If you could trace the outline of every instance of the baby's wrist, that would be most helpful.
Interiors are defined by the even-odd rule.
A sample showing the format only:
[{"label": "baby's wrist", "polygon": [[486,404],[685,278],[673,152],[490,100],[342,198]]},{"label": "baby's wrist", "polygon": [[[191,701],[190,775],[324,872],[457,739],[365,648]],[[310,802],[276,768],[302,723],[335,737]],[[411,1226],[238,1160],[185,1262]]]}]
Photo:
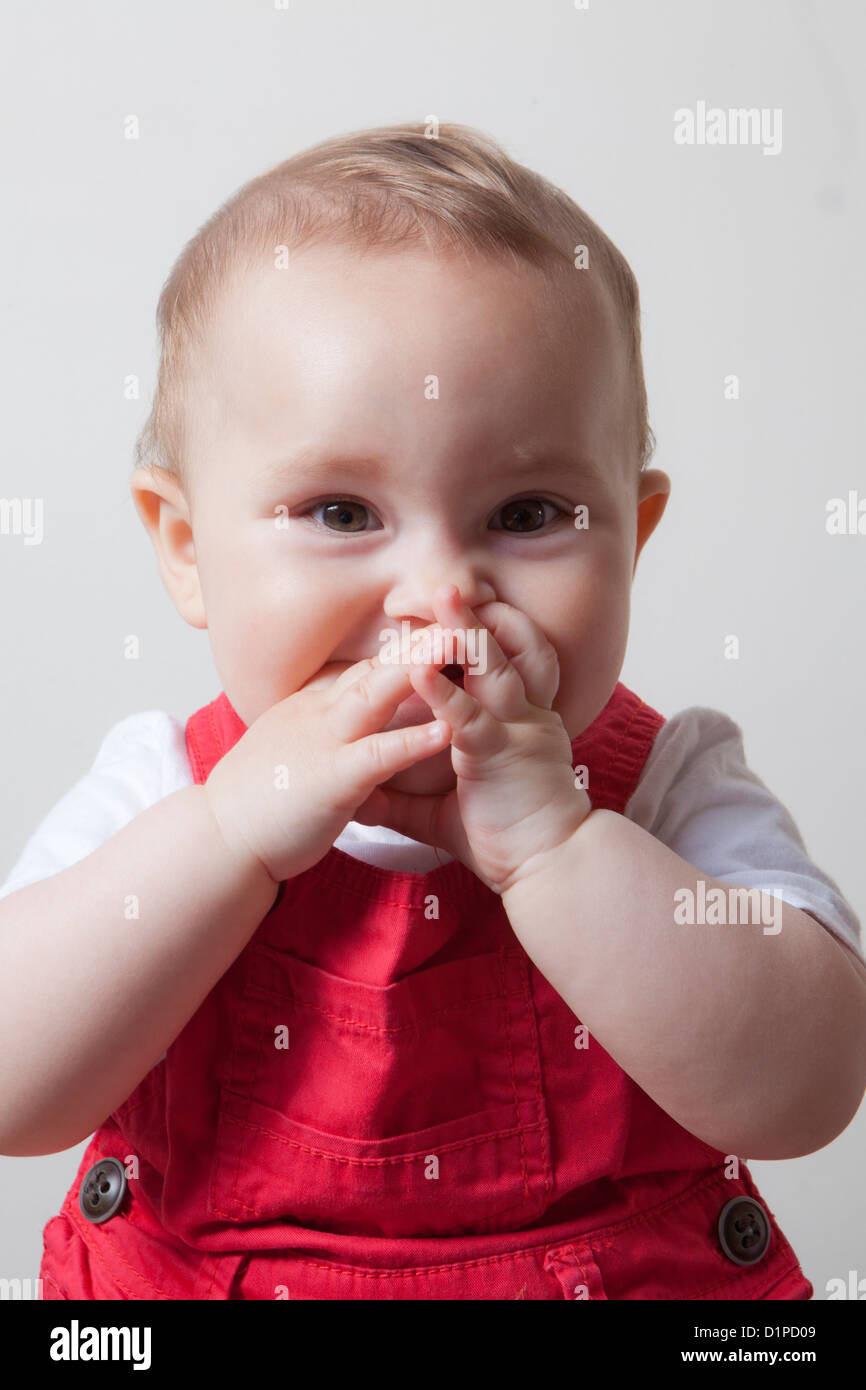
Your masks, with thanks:
[{"label": "baby's wrist", "polygon": [[206,782],[195,789],[203,794],[202,803],[223,852],[228,854],[230,860],[236,867],[240,879],[271,895],[271,901],[277,894],[280,885],[273,877],[265,864],[238,828],[233,817],[222,803],[220,794]]}]

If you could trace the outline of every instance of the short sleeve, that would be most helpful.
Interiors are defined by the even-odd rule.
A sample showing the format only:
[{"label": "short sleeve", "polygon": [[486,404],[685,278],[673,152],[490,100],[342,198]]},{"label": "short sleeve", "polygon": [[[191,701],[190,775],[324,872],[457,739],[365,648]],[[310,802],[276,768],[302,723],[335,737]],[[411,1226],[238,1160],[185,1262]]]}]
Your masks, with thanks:
[{"label": "short sleeve", "polygon": [[749,888],[776,890],[783,900],[811,914],[864,961],[860,923],[836,882],[810,861],[804,842],[790,813],[746,763],[742,730],[729,716],[712,709],[692,706],[669,719],[659,732],[625,814],[706,875]]},{"label": "short sleeve", "polygon": [[0,898],[58,872],[83,859],[151,805],[193,780],[185,745],[185,725],[164,711],[146,711],[128,716],[113,726],[103,739],[91,768],[77,780],[47,813],[30,836],[0,890]]}]

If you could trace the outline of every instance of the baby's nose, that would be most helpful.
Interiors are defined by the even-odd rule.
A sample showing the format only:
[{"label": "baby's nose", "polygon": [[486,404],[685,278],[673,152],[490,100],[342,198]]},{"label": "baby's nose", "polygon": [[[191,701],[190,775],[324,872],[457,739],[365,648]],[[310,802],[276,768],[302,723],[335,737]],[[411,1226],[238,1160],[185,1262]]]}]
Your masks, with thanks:
[{"label": "baby's nose", "polygon": [[453,584],[457,586],[461,599],[472,610],[487,602],[495,601],[497,596],[492,584],[481,576],[461,570],[457,567],[444,567],[426,576],[419,576],[402,582],[395,586],[386,597],[384,607],[385,614],[392,620],[415,619],[427,622],[436,622],[436,615],[433,610],[432,599],[437,590],[446,585]]}]

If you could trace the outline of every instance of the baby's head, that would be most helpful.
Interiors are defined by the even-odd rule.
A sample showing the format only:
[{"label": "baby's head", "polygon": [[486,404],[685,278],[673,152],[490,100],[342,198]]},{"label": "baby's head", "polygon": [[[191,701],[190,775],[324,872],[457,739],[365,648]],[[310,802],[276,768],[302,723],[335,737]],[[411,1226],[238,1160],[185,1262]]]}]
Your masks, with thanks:
[{"label": "baby's head", "polygon": [[[226,696],[246,724],[306,684],[382,651],[382,633],[415,630],[435,620],[430,597],[441,584],[455,583],[473,610],[495,600],[520,609],[545,632],[560,657],[560,684],[554,703],[572,739],[598,716],[616,685],[626,652],[631,583],[639,551],[662,515],[670,486],[665,474],[647,467],[653,449],[641,360],[639,296],[632,270],[602,231],[564,194],[475,131],[451,124],[429,139],[421,126],[364,131],[316,146],[245,185],[193,238],[176,262],[159,300],[162,360],[153,408],[138,443],[132,495],[157,551],[163,580],[184,620],[207,631]],[[408,791],[443,791],[454,784],[448,748],[391,780]],[[433,715],[397,715],[388,728]]]}]

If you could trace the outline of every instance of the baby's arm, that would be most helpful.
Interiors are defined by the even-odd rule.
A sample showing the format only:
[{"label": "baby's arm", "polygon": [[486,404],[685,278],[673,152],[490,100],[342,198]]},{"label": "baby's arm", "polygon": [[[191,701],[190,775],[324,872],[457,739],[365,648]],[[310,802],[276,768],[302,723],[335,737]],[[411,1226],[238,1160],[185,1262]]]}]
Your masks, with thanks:
[{"label": "baby's arm", "polygon": [[773,935],[754,924],[682,924],[675,920],[676,893],[685,888],[699,895],[698,881],[726,893],[737,885],[704,875],[645,830],[616,812],[596,809],[563,844],[525,865],[525,872],[501,896],[514,932],[541,972],[610,1055],[672,1117],[707,1144],[743,1158],[776,1159],[805,1155],[832,1141],[856,1113],[866,1084],[866,968],[809,914],[777,899]]},{"label": "baby's arm", "polygon": [[[66,1149],[86,1137],[126,1099],[245,946],[274,901],[280,883],[316,864],[381,781],[448,746],[448,726],[440,723],[383,730],[412,689],[407,668],[372,660],[342,664],[264,712],[213,768],[205,784],[178,789],[141,813],[94,851],[70,867],[0,898],[0,1153],[17,1157]],[[137,916],[124,912],[131,898],[137,901]]]},{"label": "baby's arm", "polygon": [[[44,1154],[68,1148],[87,1137],[130,1094],[246,944],[274,901],[278,886],[257,858],[228,848],[204,786],[190,786],[173,793],[147,809],[79,863],[0,899],[0,1153],[16,1156]],[[137,916],[124,914],[131,897],[137,899]]]}]

